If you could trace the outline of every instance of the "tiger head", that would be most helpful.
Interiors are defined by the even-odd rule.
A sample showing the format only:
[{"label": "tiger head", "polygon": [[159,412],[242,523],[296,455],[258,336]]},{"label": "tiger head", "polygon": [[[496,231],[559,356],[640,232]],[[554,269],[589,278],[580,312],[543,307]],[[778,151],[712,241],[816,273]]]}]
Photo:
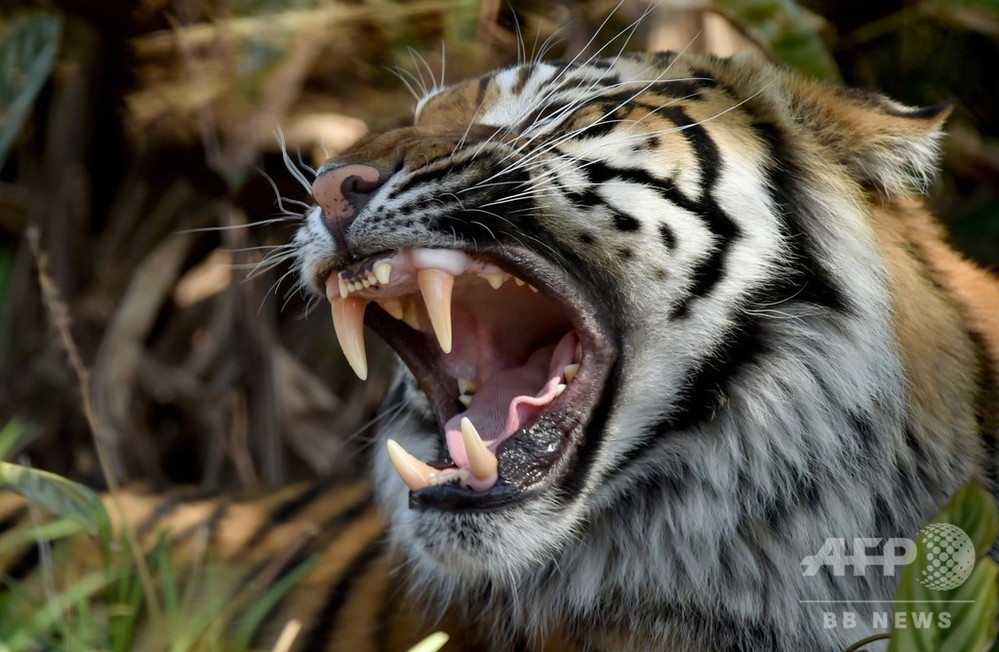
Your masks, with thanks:
[{"label": "tiger head", "polygon": [[[945,109],[915,110],[879,96],[827,88],[756,60],[661,54],[517,65],[453,86],[434,88],[418,101],[413,125],[366,138],[319,169],[312,191],[317,202],[295,238],[303,283],[331,301],[335,330],[352,368],[365,378],[364,324],[384,339],[405,363],[386,400],[381,453],[375,461],[375,483],[396,544],[403,549],[418,580],[447,592],[502,596],[511,621],[602,618],[665,631],[679,608],[694,616],[725,611],[731,622],[763,623],[779,606],[793,610],[815,585],[803,584],[798,561],[826,538],[910,533],[973,468],[970,444],[945,445],[929,432],[937,425],[962,435],[976,427],[961,394],[970,385],[958,363],[972,354],[960,345],[940,365],[937,422],[915,419],[910,406],[914,383],[899,326],[914,312],[933,309],[922,300],[895,294],[893,277],[910,263],[885,261],[894,218],[880,218],[906,203],[931,175]],[[890,579],[858,578],[855,598],[884,597]]]}]

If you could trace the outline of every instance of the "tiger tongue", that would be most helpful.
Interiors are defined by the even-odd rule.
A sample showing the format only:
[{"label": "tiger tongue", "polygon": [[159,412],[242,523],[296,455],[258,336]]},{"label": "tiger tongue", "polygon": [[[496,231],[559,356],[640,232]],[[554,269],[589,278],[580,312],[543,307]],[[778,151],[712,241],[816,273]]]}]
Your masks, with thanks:
[{"label": "tiger tongue", "polygon": [[[467,410],[452,417],[445,425],[446,442],[451,458],[459,469],[468,468],[469,464],[460,426],[462,418],[467,417],[474,425],[486,446],[494,453],[501,443],[532,422],[541,410],[555,399],[563,382],[562,369],[573,362],[577,339],[574,332],[568,332],[557,345],[550,345],[536,350],[524,365],[496,371],[483,381],[477,390]],[[464,482],[476,490],[487,490],[496,480],[478,481],[473,477]]]}]

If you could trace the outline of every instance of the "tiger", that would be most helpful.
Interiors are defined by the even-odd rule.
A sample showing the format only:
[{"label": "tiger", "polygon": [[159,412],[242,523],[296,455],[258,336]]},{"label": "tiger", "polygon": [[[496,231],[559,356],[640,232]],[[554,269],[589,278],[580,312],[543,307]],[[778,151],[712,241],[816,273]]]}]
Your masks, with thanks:
[{"label": "tiger", "polygon": [[[299,582],[269,609],[254,644],[270,646],[285,622],[302,622],[292,650],[405,650],[435,631],[447,632],[453,650],[840,650],[875,631],[868,619],[849,629],[823,626],[823,604],[863,613],[893,597],[897,577],[883,572],[805,574],[801,563],[829,538],[912,537],[960,485],[972,479],[999,493],[999,280],[952,250],[921,197],[933,179],[948,105],[916,109],[876,94],[817,83],[757,57],[662,53],[527,61],[463,82],[432,87],[417,102],[412,124],[366,137],[318,167],[310,188],[314,202],[292,239],[301,287],[330,306],[333,328],[347,361],[362,381],[368,376],[365,326],[386,342],[401,362],[385,396],[369,478],[298,485],[244,501],[195,492],[125,494],[124,510],[144,540],[156,524],[170,523],[174,549],[191,548],[196,525],[207,529],[206,545],[236,570],[228,575],[232,592],[280,579],[311,559]],[[6,574],[24,576],[36,565],[31,552],[1,563]],[[3,512],[4,527],[30,518],[21,503]]]},{"label": "tiger", "polygon": [[364,326],[386,341],[403,363],[384,402],[393,414],[377,435],[386,452],[373,461],[373,489],[388,522],[387,536],[418,596],[432,604],[456,607],[486,649],[528,649],[556,631],[578,650],[839,650],[874,632],[869,621],[850,630],[823,625],[822,610],[871,612],[870,602],[892,600],[896,578],[887,572],[803,574],[802,561],[832,538],[909,537],[969,478],[999,490],[999,280],[953,251],[920,197],[932,182],[949,104],[916,109],[875,93],[822,85],[752,56],[722,58],[665,52],[518,64],[462,83],[432,88],[418,101],[412,125],[371,136],[320,166],[311,188],[315,203],[294,237],[302,286],[330,303],[333,326],[346,358],[361,380],[367,373]]}]

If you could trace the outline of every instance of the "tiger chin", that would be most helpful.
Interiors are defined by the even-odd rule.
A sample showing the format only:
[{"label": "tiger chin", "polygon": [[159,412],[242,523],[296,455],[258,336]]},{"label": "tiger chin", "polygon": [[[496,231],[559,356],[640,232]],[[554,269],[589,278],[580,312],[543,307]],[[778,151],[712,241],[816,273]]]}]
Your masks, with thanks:
[{"label": "tiger chin", "polygon": [[524,641],[543,647],[555,630],[579,649],[840,649],[873,631],[823,628],[819,600],[837,600],[839,609],[871,610],[861,602],[892,599],[896,578],[879,573],[803,576],[801,561],[830,537],[911,537],[960,484],[974,477],[996,491],[999,423],[999,283],[949,249],[918,197],[933,176],[942,126],[950,107],[910,108],[878,95],[823,86],[751,57],[729,59],[660,53],[517,65],[457,85],[434,88],[418,101],[413,125],[369,137],[320,168],[312,190],[317,204],[296,235],[302,283],[330,300],[336,333],[352,368],[365,378],[364,325],[386,340],[404,363],[386,400],[387,418],[374,468],[376,491],[417,600],[458,612],[499,649]]}]

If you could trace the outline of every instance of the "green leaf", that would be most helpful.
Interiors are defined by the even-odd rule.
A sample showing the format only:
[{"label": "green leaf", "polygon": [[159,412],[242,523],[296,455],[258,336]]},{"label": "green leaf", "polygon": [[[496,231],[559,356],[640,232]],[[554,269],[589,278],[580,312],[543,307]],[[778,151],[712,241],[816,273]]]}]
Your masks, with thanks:
[{"label": "green leaf", "polygon": [[239,623],[236,632],[237,649],[249,649],[251,640],[263,620],[283,596],[301,580],[315,565],[318,560],[318,556],[313,556],[300,564],[273,585],[269,589],[260,599],[254,601],[253,605]]},{"label": "green leaf", "polygon": [[968,483],[958,490],[944,509],[937,514],[931,523],[947,523],[961,528],[969,537],[979,558],[965,581],[951,590],[933,590],[920,581],[929,562],[924,537],[917,537],[917,561],[903,568],[896,597],[895,612],[915,612],[932,614],[931,626],[920,628],[911,623],[893,630],[889,652],[987,652],[995,644],[997,621],[999,617],[999,566],[986,555],[996,538],[999,527],[995,504],[989,493],[975,483]]},{"label": "green leaf", "polygon": [[85,531],[85,527],[77,519],[61,518],[42,523],[36,526],[13,529],[4,533],[0,538],[0,558],[12,553],[21,551],[28,546],[36,545],[40,542],[53,542],[63,538],[70,537]]},{"label": "green leaf", "polygon": [[970,537],[979,555],[985,554],[991,547],[999,534],[999,514],[989,492],[975,482],[969,482],[961,487],[953,496],[945,508],[934,517],[931,522],[940,523],[950,523],[959,527]]},{"label": "green leaf", "polygon": [[771,47],[774,54],[782,61],[810,77],[832,81],[842,81],[837,65],[817,32],[816,23],[804,9],[792,0],[730,0],[724,3],[718,3],[717,8],[723,11],[743,25]]},{"label": "green leaf", "polygon": [[27,467],[7,462],[0,462],[0,485],[6,485],[23,496],[30,502],[54,514],[76,520],[92,535],[99,537],[103,551],[109,551],[112,535],[112,529],[110,519],[101,499],[95,492],[84,486],[53,473]]},{"label": "green leaf", "polygon": [[27,431],[26,425],[15,419],[7,423],[0,431],[0,460],[9,459],[31,440],[31,436]]},{"label": "green leaf", "polygon": [[50,75],[58,51],[61,29],[61,19],[57,16],[35,15],[16,22],[0,45],[0,168],[2,168],[11,145],[24,122],[37,95]]}]

